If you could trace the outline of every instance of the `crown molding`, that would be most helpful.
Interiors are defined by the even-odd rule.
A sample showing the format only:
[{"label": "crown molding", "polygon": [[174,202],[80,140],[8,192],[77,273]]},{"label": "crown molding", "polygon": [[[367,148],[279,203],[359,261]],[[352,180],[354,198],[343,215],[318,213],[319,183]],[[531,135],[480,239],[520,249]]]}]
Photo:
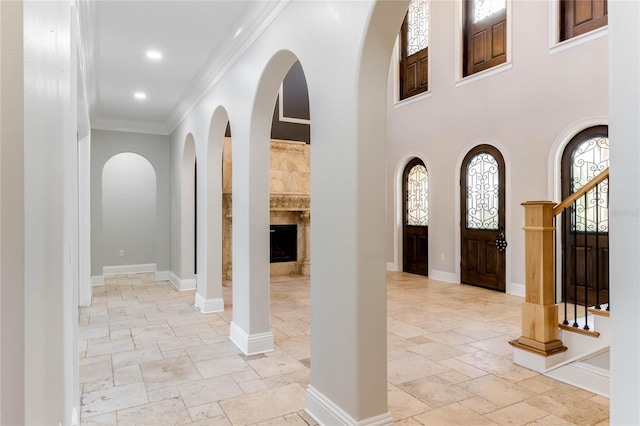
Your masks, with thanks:
[{"label": "crown molding", "polygon": [[163,123],[125,120],[102,118],[95,118],[91,123],[92,130],[104,130],[126,132],[149,134],[168,136],[169,134],[167,127]]},{"label": "crown molding", "polygon": [[216,85],[228,71],[285,8],[292,0],[268,0],[267,5],[257,16],[250,20],[251,26],[245,30],[241,36],[234,40],[222,56],[212,55],[197,77],[177,103],[166,122],[166,127],[171,134],[195,107]]}]

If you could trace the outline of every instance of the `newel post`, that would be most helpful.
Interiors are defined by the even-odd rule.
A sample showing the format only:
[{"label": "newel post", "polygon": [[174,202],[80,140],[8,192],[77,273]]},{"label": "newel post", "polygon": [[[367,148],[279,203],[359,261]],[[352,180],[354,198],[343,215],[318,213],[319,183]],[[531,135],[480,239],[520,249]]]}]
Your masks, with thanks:
[{"label": "newel post", "polygon": [[556,203],[549,201],[530,201],[521,204],[525,210],[525,224],[523,228],[525,232],[525,272],[526,298],[522,305],[522,336],[518,339],[511,342],[514,346],[546,356],[552,355],[566,350],[558,336],[558,307],[555,303],[554,292],[554,242],[553,209]]}]

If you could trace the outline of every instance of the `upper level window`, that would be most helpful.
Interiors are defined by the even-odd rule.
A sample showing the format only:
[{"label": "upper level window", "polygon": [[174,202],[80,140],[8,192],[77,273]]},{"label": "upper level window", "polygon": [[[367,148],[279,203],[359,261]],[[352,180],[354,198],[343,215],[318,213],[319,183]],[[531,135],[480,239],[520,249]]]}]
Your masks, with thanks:
[{"label": "upper level window", "polygon": [[400,89],[400,98],[405,99],[428,90],[428,52],[429,30],[429,0],[412,0],[410,4],[404,21],[401,28]]},{"label": "upper level window", "polygon": [[608,19],[607,0],[560,0],[560,42],[581,35],[598,28],[607,25]]},{"label": "upper level window", "polygon": [[464,64],[463,75],[468,76],[506,62],[506,0],[464,0]]}]

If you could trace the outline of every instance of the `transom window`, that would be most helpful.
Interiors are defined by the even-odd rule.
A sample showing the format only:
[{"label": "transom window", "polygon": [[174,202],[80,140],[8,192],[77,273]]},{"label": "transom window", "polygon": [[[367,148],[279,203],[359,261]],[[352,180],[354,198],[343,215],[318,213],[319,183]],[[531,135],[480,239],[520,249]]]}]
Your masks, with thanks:
[{"label": "transom window", "polygon": [[474,0],[474,24],[484,19],[493,14],[500,12],[506,8],[506,0]]}]

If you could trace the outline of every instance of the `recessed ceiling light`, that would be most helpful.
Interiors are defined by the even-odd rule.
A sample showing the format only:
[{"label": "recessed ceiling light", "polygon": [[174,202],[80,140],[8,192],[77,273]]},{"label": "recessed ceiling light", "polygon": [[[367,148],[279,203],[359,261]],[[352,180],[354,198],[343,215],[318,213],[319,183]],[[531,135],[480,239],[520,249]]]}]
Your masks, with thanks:
[{"label": "recessed ceiling light", "polygon": [[137,92],[133,94],[136,99],[142,100],[147,98],[146,94],[142,92]]},{"label": "recessed ceiling light", "polygon": [[235,32],[234,37],[235,38],[236,38],[242,33],[244,28],[242,27],[241,27]]},{"label": "recessed ceiling light", "polygon": [[147,59],[148,58],[154,60],[158,60],[162,58],[162,53],[158,51],[152,50],[150,50],[146,52]]}]

